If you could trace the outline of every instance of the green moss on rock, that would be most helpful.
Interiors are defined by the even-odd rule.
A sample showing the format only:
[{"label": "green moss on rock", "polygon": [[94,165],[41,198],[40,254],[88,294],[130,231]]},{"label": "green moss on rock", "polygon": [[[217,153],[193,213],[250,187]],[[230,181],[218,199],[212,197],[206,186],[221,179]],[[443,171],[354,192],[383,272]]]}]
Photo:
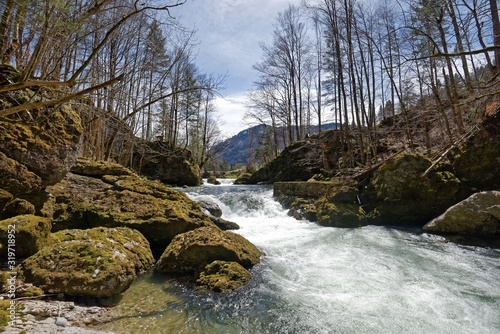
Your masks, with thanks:
[{"label": "green moss on rock", "polygon": [[88,230],[70,230],[58,232],[53,236],[60,241],[53,246],[45,248],[27,259],[21,265],[20,275],[27,282],[31,283],[50,293],[62,293],[74,296],[101,297],[110,297],[115,296],[126,290],[138,274],[153,266],[154,261],[149,244],[142,234],[137,231],[126,228],[96,228]]},{"label": "green moss on rock", "polygon": [[203,214],[198,204],[188,198],[185,194],[167,187],[158,182],[145,180],[133,175],[111,176],[103,176],[103,180],[69,173],[64,181],[47,189],[53,195],[52,200],[44,205],[43,212],[53,219],[54,232],[68,228],[113,227],[123,226],[138,230],[147,238],[156,257],[160,256],[172,239],[178,234],[203,226],[214,226],[209,218]]},{"label": "green moss on rock", "polygon": [[431,221],[424,226],[424,230],[431,232],[447,234],[454,234],[470,236],[500,236],[500,191],[490,191],[477,193],[451,207],[444,213]]},{"label": "green moss on rock", "polygon": [[12,194],[6,190],[0,189],[0,212],[2,211],[6,204],[14,198]]},{"label": "green moss on rock", "polygon": [[156,272],[167,273],[188,274],[193,273],[214,261],[219,260],[240,263],[244,268],[249,268],[260,262],[260,251],[246,239],[240,235],[230,232],[210,227],[202,227],[176,236],[168,246],[155,267]]},{"label": "green moss on rock", "polygon": [[368,203],[367,210],[373,218],[371,223],[402,225],[423,224],[445,210],[456,201],[460,188],[460,181],[449,171],[433,170],[424,177],[423,173],[431,166],[431,161],[423,155],[416,154],[402,153],[386,161],[375,173],[370,182],[367,193],[363,196],[363,200]]},{"label": "green moss on rock", "polygon": [[35,206],[31,203],[24,199],[16,198],[6,204],[4,208],[0,213],[0,219],[5,219],[21,215],[35,215]]},{"label": "green moss on rock", "polygon": [[[13,160],[26,168],[24,172],[25,178],[37,179],[28,173],[33,173],[38,178],[42,188],[60,181],[74,163],[81,145],[81,138],[83,130],[79,116],[72,108],[70,104],[63,104],[54,108],[50,107],[30,110],[30,121],[19,121],[19,119],[0,121],[0,152],[4,153],[0,160],[1,171],[7,163],[5,157]],[[51,94],[47,91],[41,91],[38,95]],[[34,193],[34,190],[16,190],[21,193],[28,191]],[[2,185],[0,186],[16,195],[16,193]],[[17,117],[24,117],[20,113]],[[32,184],[31,188],[35,188]]]},{"label": "green moss on rock", "polygon": [[323,226],[338,227],[359,227],[367,224],[366,215],[362,207],[355,203],[345,203],[326,198],[322,198],[316,202],[317,219],[319,224]]},{"label": "green moss on rock", "polygon": [[20,259],[28,257],[36,253],[47,245],[51,243],[50,239],[51,225],[51,220],[47,218],[31,215],[22,215],[0,221],[0,239],[1,251],[4,259],[6,258],[6,254],[9,243],[9,230],[15,230],[16,258]]},{"label": "green moss on rock", "polygon": [[198,289],[211,290],[215,292],[223,293],[228,291],[237,289],[247,284],[251,278],[251,274],[242,266],[238,262],[215,261],[206,266],[198,275],[196,282],[196,286]]},{"label": "green moss on rock", "polygon": [[71,168],[71,172],[81,175],[97,177],[101,177],[105,175],[111,175],[115,176],[126,175],[133,175],[134,173],[130,170],[118,164],[111,162],[101,161],[97,161],[82,157],[80,157],[76,160],[76,164]]}]

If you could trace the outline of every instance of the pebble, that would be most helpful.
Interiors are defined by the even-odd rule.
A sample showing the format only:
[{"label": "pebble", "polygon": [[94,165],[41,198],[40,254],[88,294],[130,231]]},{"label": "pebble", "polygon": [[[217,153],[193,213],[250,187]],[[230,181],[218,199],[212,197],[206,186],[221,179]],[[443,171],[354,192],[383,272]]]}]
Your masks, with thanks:
[{"label": "pebble", "polygon": [[62,327],[66,327],[68,324],[68,320],[66,318],[62,317],[57,317],[55,323],[58,326]]}]

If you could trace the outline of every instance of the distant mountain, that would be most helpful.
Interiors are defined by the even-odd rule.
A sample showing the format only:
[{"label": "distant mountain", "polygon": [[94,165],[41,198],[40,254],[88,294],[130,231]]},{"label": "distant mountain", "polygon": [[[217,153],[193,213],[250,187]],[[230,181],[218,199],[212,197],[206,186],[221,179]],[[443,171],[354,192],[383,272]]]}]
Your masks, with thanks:
[{"label": "distant mountain", "polygon": [[[263,139],[263,135],[266,130],[271,128],[265,125],[258,125],[242,131],[221,143],[214,148],[214,150],[221,151],[220,159],[231,165],[239,163],[246,164],[252,160],[253,156],[258,148],[260,143]],[[328,123],[326,124],[322,124],[322,131],[327,130],[336,129],[338,125],[337,123]],[[310,134],[318,133],[318,126],[312,126]]]}]

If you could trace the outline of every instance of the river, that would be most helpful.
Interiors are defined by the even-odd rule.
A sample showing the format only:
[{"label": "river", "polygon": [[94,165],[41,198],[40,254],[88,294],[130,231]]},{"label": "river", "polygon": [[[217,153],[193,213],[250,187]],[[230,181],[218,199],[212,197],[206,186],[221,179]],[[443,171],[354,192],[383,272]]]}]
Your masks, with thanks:
[{"label": "river", "polygon": [[399,333],[500,333],[500,250],[447,243],[444,238],[417,230],[372,226],[353,229],[327,228],[308,221],[299,221],[286,215],[286,211],[272,197],[272,188],[268,186],[233,186],[226,182],[219,186],[207,185],[183,190],[193,199],[216,202],[223,210],[223,218],[238,223],[241,228],[237,231],[257,246],[263,253],[261,263],[252,269],[253,278],[249,285],[224,295],[193,290],[190,286],[164,276],[151,275],[138,279],[124,295],[116,309],[122,316],[99,327],[119,333],[205,333],[209,334],[316,333]]}]

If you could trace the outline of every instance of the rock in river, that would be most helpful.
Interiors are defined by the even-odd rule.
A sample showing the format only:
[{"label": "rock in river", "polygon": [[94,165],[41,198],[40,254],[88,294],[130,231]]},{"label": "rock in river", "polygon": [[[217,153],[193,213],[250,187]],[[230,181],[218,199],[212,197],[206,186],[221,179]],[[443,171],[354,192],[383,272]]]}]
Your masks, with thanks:
[{"label": "rock in river", "polygon": [[128,288],[137,275],[150,268],[155,263],[147,240],[137,231],[126,228],[95,228],[87,230],[66,230],[55,233],[54,237],[57,241],[54,246],[44,248],[34,255],[25,260],[21,265],[20,274],[26,282],[32,283],[49,293],[61,293],[74,296],[99,297],[111,297],[119,294]]},{"label": "rock in river", "polygon": [[246,239],[240,235],[213,227],[203,227],[179,235],[174,238],[161,257],[156,266],[156,271],[164,273],[190,274],[195,272],[214,261],[218,260],[234,262],[241,264],[244,268],[249,268],[260,262],[260,251]]},{"label": "rock in river", "polygon": [[487,191],[477,193],[451,207],[442,215],[434,219],[424,226],[424,230],[431,232],[453,234],[484,236],[500,236],[500,191]]}]

